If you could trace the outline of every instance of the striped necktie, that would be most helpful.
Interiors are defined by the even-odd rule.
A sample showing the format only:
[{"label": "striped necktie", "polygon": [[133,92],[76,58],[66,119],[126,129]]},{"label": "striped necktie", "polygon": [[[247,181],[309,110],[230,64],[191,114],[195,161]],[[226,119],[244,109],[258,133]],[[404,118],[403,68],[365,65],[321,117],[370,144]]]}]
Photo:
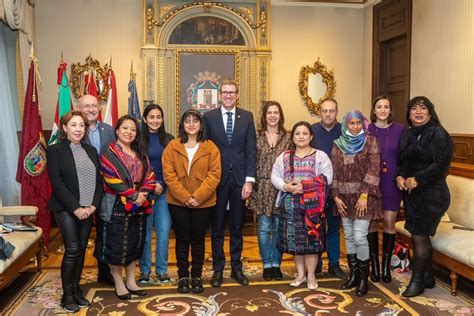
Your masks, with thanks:
[{"label": "striped necktie", "polygon": [[226,133],[226,137],[229,144],[231,144],[232,140],[232,115],[233,113],[229,111],[230,112],[226,112],[227,116]]}]

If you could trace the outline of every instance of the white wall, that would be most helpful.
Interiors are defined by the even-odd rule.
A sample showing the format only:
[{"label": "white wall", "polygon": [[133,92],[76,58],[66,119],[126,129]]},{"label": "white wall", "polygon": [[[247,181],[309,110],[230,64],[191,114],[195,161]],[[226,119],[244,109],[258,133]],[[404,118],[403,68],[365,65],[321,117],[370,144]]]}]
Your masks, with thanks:
[{"label": "white wall", "polygon": [[413,6],[411,73],[411,96],[425,95],[434,103],[441,122],[450,133],[474,133],[474,0],[458,0],[454,1],[442,0],[415,0]]},{"label": "white wall", "polygon": [[84,63],[86,57],[90,54],[102,64],[108,63],[112,55],[112,67],[115,73],[117,83],[119,110],[119,114],[125,114],[128,106],[128,87],[130,64],[133,59],[134,70],[137,74],[137,87],[141,98],[141,70],[140,49],[142,42],[142,1],[118,0],[48,0],[36,2],[36,21],[37,35],[36,53],[40,63],[40,71],[42,79],[42,89],[40,89],[40,104],[42,112],[43,128],[48,129],[52,128],[58,91],[57,84],[57,68],[63,51],[64,61],[70,65],[77,62]]},{"label": "white wall", "polygon": [[308,65],[312,66],[319,56],[321,62],[330,69],[334,69],[336,84],[335,98],[338,100],[341,119],[344,112],[352,108],[362,108],[363,84],[362,80],[363,70],[364,9],[360,8],[335,8],[314,5],[312,6],[272,6],[271,42],[272,54],[270,93],[271,98],[281,103],[284,110],[287,128],[291,128],[294,123],[301,120],[306,120],[312,122],[319,121],[318,117],[310,115],[299,92],[298,84],[301,67]]}]

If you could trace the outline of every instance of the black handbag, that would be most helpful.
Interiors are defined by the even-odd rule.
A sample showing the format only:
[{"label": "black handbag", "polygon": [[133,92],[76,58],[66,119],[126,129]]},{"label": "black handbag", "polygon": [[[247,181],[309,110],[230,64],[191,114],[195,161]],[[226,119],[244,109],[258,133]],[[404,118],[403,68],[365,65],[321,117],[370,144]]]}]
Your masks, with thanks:
[{"label": "black handbag", "polygon": [[10,258],[15,248],[12,244],[7,241],[4,240],[2,236],[0,236],[0,259],[3,260]]}]

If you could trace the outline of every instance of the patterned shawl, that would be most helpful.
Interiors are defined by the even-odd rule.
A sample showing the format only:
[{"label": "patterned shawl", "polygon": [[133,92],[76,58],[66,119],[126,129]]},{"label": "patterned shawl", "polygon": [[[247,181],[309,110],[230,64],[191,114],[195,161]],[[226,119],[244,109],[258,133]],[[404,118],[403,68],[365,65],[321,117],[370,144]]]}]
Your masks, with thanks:
[{"label": "patterned shawl", "polygon": [[[364,147],[366,140],[366,135],[369,133],[367,128],[368,122],[361,112],[357,110],[351,110],[346,113],[342,121],[341,136],[333,142],[340,148],[340,150],[345,154],[352,155],[357,153],[361,151]],[[348,122],[354,118],[358,118],[363,123],[363,127],[362,132],[355,136],[351,134],[348,130]]]},{"label": "patterned shawl", "polygon": [[112,142],[109,146],[103,153],[100,159],[102,173],[104,181],[104,190],[108,193],[120,196],[120,200],[125,206],[125,210],[128,212],[137,212],[140,207],[135,202],[139,192],[148,192],[148,200],[141,206],[145,208],[145,213],[149,214],[154,201],[152,194],[155,188],[155,175],[148,162],[148,169],[144,178],[138,184],[134,184],[132,176],[125,163],[122,151],[117,143]]},{"label": "patterned shawl", "polygon": [[318,240],[320,240],[320,234],[321,218],[325,217],[324,209],[326,198],[326,193],[327,179],[324,175],[320,175],[311,180],[302,180],[301,182],[303,189],[303,193],[300,198],[300,202],[305,211],[305,223],[308,229],[308,236],[314,236]]}]

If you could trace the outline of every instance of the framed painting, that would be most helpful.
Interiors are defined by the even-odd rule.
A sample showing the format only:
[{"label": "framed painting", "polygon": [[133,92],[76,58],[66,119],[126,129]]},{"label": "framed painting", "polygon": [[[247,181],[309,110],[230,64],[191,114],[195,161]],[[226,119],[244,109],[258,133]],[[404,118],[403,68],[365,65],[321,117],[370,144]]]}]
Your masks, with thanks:
[{"label": "framed painting", "polygon": [[220,86],[220,82],[225,79],[234,79],[239,83],[240,65],[240,54],[239,50],[225,49],[177,49],[177,55],[176,99],[176,130],[178,130],[179,121],[183,113],[188,109],[192,108],[204,113],[219,106],[220,102],[219,96]]}]

